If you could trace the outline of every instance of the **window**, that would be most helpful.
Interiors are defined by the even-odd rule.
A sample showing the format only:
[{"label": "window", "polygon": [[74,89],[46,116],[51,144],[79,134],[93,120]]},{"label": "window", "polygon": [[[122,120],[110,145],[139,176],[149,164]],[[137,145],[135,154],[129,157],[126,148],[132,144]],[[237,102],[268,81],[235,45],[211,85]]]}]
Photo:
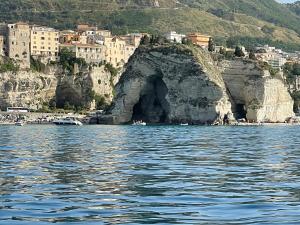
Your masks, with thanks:
[{"label": "window", "polygon": [[41,40],[45,40],[45,37],[41,37]]}]

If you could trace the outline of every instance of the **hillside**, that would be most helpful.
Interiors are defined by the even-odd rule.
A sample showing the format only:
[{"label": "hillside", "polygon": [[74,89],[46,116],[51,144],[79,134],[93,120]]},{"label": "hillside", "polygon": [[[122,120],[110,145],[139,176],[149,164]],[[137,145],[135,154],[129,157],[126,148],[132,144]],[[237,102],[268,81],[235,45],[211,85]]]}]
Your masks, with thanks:
[{"label": "hillside", "polygon": [[298,1],[292,4],[287,4],[287,7],[293,12],[299,16],[300,16],[300,1]]},{"label": "hillside", "polygon": [[73,28],[76,23],[83,22],[92,23],[104,28],[110,29],[115,33],[138,32],[164,33],[171,30],[175,30],[179,32],[188,32],[197,31],[213,35],[219,40],[223,42],[226,38],[233,37],[239,39],[242,44],[247,40],[246,42],[270,43],[279,46],[283,46],[287,49],[300,49],[300,39],[299,35],[300,31],[300,17],[290,11],[285,5],[279,4],[272,0],[182,0],[178,1],[172,0],[90,0],[86,1],[82,0],[2,0],[0,3],[0,21],[15,22],[13,21],[20,20],[52,26],[60,29]]}]

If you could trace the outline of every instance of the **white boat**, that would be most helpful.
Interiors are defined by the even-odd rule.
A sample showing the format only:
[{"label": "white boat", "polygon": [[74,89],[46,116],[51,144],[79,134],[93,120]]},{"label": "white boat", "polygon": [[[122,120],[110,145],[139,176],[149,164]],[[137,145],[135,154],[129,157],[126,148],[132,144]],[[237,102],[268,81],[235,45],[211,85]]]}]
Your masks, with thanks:
[{"label": "white boat", "polygon": [[22,121],[18,121],[14,123],[16,124],[14,125],[19,126],[24,126],[24,123]]},{"label": "white boat", "polygon": [[188,126],[190,124],[186,123],[181,123],[180,126]]},{"label": "white boat", "polygon": [[77,118],[71,117],[64,117],[66,118],[62,118],[54,120],[53,123],[57,125],[75,125],[80,126],[84,125],[79,121],[75,119]]},{"label": "white boat", "polygon": [[146,126],[147,125],[146,122],[140,121],[134,121],[132,125],[137,126]]}]

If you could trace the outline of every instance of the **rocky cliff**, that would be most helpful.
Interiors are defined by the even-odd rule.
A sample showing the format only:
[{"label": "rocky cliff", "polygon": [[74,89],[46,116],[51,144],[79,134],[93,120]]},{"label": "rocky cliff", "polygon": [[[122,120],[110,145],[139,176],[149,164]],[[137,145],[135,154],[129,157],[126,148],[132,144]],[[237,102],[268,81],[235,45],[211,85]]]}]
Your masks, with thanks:
[{"label": "rocky cliff", "polygon": [[294,116],[293,107],[293,101],[290,95],[280,72],[271,76],[269,71],[262,68],[255,62],[239,60],[235,60],[233,61],[227,61],[223,62],[223,73],[222,73],[232,104],[232,110],[236,118],[245,118],[251,121],[268,122],[283,122],[288,118]]},{"label": "rocky cliff", "polygon": [[47,66],[44,72],[34,72],[30,70],[24,71],[0,73],[0,108],[3,110],[10,106],[27,107],[33,109],[37,109],[41,108],[43,104],[49,104],[49,102],[56,102],[57,107],[63,107],[67,101],[70,105],[86,107],[93,107],[93,99],[94,95],[103,96],[108,103],[112,100],[113,94],[113,85],[118,81],[118,76],[113,76],[104,66],[82,68],[77,70],[72,74],[66,72],[59,66]]},{"label": "rocky cliff", "polygon": [[140,47],[132,57],[126,66],[125,71],[116,87],[116,97],[109,116],[102,118],[103,122],[117,124],[121,124],[128,123],[133,120],[141,120],[151,123],[178,123],[187,122],[191,124],[196,124],[213,123],[216,121],[222,121],[231,115],[231,106],[221,74],[216,68],[213,61],[209,55],[199,48],[182,45],[164,45],[155,47]]},{"label": "rocky cliff", "polygon": [[57,84],[57,79],[54,73],[50,72],[46,74],[42,73],[38,73],[29,71],[21,71],[16,73],[10,72],[0,73],[0,106],[2,110],[6,110],[6,108],[10,106],[29,107],[35,109],[39,108],[45,102],[49,102],[55,95],[56,88]]}]

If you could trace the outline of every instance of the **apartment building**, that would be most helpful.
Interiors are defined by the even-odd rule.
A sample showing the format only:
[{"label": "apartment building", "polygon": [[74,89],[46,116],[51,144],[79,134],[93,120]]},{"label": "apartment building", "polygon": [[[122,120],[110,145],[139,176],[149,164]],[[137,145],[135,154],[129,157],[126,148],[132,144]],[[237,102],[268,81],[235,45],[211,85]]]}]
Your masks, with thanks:
[{"label": "apartment building", "polygon": [[107,62],[112,64],[114,67],[118,67],[126,63],[125,52],[126,43],[125,40],[124,40],[119,37],[115,36],[116,37],[109,37],[105,38],[104,43],[104,44],[107,48],[106,53],[106,60]]},{"label": "apartment building", "polygon": [[8,45],[7,53],[8,57],[9,57],[17,61],[17,62],[20,66],[20,68],[30,68],[30,29],[29,25],[25,23],[20,22],[18,23],[12,24],[8,24],[7,41],[8,39],[7,47]]},{"label": "apartment building", "polygon": [[56,30],[52,28],[39,26],[32,26],[31,29],[31,35],[30,39],[31,45],[31,55],[35,58],[40,59],[43,63],[47,63],[51,61],[55,61],[58,59],[59,45],[59,31]]},{"label": "apartment building", "polygon": [[76,58],[80,58],[84,59],[87,63],[98,63],[102,62],[106,60],[105,56],[106,48],[104,45],[95,45],[76,43],[67,43],[65,44],[61,44],[60,46],[60,50],[64,48],[66,48],[73,52]]}]

